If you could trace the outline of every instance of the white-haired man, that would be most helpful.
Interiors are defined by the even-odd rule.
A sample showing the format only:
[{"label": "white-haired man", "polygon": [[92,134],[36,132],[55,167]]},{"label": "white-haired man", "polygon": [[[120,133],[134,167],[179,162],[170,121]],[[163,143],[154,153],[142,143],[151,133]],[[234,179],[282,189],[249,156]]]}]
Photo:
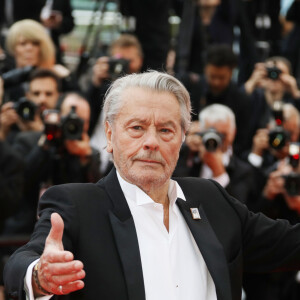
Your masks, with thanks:
[{"label": "white-haired man", "polygon": [[242,274],[243,270],[256,272],[269,271],[280,268],[300,268],[300,225],[291,227],[282,221],[272,221],[260,215],[253,215],[238,201],[229,196],[217,183],[208,180],[185,178],[174,181],[170,178],[179,156],[179,151],[190,121],[190,105],[188,92],[178,80],[169,75],[158,72],[148,72],[141,74],[133,74],[116,80],[112,85],[104,104],[107,150],[113,154],[115,167],[108,176],[96,184],[74,184],[52,187],[41,197],[39,219],[30,242],[14,254],[6,265],[5,274],[6,290],[14,297],[24,298],[24,280],[28,297],[32,298],[49,294],[68,294],[69,299],[128,299],[132,300],[187,299],[191,300],[206,299],[240,299]]},{"label": "white-haired man", "polygon": [[232,110],[227,106],[220,104],[213,104],[204,108],[199,115],[199,121],[194,121],[188,132],[185,143],[182,147],[178,164],[173,176],[193,176],[203,178],[212,179],[218,182],[221,186],[225,188],[228,193],[242,202],[246,204],[249,198],[255,195],[255,191],[253,181],[253,171],[251,166],[244,162],[235,155],[233,151],[233,144],[236,132],[236,127],[235,116]]}]

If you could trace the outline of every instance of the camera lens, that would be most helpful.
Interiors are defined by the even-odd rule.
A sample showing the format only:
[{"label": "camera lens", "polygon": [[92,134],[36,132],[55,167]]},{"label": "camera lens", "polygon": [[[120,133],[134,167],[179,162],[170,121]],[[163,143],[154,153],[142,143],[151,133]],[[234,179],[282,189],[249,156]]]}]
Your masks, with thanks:
[{"label": "camera lens", "polygon": [[67,138],[72,138],[72,137],[77,135],[81,130],[80,128],[80,124],[77,123],[76,120],[70,120],[64,124],[64,136],[69,137]]},{"label": "camera lens", "polygon": [[270,131],[269,136],[269,145],[274,149],[282,149],[285,145],[288,137],[286,132],[285,131],[282,127],[276,127],[274,130]]},{"label": "camera lens", "polygon": [[222,138],[220,134],[215,130],[214,129],[210,129],[202,134],[202,140],[205,147],[207,151],[212,152],[216,151],[221,145],[222,143]]},{"label": "camera lens", "polygon": [[36,110],[36,105],[32,102],[28,100],[24,97],[21,97],[14,105],[14,107],[16,111],[21,118],[26,121],[30,121],[34,120],[34,118]]}]

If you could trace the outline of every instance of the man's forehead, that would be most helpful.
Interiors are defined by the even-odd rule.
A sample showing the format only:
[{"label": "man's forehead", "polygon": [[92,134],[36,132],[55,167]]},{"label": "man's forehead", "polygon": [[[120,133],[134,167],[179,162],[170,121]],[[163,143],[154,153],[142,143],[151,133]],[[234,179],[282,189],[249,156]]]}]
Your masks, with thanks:
[{"label": "man's forehead", "polygon": [[50,90],[57,89],[57,85],[56,81],[52,78],[48,77],[45,77],[41,78],[37,78],[31,81],[29,84],[30,89],[38,89],[43,90],[45,89]]}]

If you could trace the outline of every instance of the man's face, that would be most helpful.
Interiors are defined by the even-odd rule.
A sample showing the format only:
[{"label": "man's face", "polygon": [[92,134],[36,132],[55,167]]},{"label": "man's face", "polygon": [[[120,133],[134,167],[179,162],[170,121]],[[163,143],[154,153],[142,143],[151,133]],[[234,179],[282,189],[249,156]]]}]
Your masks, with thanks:
[{"label": "man's face", "polygon": [[119,113],[116,117],[113,124],[106,123],[107,151],[112,153],[115,165],[122,177],[129,182],[134,184],[145,190],[155,187],[159,187],[167,183],[172,174],[177,162],[182,141],[183,132],[181,126],[181,117],[180,106],[173,94],[166,92],[157,92],[136,87],[124,91],[121,100],[123,104]]},{"label": "man's face", "polygon": [[112,56],[116,58],[121,58],[126,59],[130,61],[129,66],[129,73],[135,73],[140,71],[142,66],[143,61],[141,57],[137,48],[132,46],[133,47],[127,47],[123,48],[119,47],[113,48],[111,52]]},{"label": "man's face", "polygon": [[16,62],[17,67],[22,68],[20,67],[30,66],[34,66],[38,65],[40,57],[40,45],[38,41],[32,41],[28,40],[23,37],[20,37],[17,42],[15,48],[14,54]]},{"label": "man's face", "polygon": [[226,90],[229,85],[231,81],[232,74],[232,70],[230,67],[226,66],[222,66],[220,67],[209,64],[205,67],[205,74],[207,82],[209,86],[209,89],[212,94],[217,96],[221,94]]},{"label": "man's face", "polygon": [[225,152],[226,152],[229,146],[232,146],[235,136],[236,131],[235,130],[231,124],[230,120],[228,118],[226,121],[222,121],[212,122],[207,121],[205,124],[205,129],[214,128],[216,131],[224,136],[222,143],[222,151]]},{"label": "man's face", "polygon": [[39,78],[35,79],[30,82],[29,91],[26,96],[37,105],[39,106],[40,112],[42,112],[46,109],[54,109],[56,106],[58,100],[59,94],[59,93],[56,81],[52,78],[51,77],[47,78]]}]

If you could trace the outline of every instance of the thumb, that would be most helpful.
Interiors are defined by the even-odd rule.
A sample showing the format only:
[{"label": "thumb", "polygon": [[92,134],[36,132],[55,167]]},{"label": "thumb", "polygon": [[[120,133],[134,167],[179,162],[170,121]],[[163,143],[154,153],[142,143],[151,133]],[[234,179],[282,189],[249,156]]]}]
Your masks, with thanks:
[{"label": "thumb", "polygon": [[62,218],[61,217],[58,213],[52,213],[51,216],[51,229],[46,240],[46,242],[45,247],[50,246],[54,247],[53,246],[59,250],[64,250],[63,244],[62,241],[64,227],[64,223]]}]

